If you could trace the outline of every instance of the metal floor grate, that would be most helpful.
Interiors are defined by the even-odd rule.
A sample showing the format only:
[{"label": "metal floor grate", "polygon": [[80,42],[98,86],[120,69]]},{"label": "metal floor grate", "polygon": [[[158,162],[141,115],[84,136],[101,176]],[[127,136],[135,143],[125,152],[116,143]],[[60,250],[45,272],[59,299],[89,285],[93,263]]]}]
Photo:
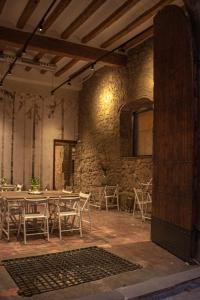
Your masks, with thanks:
[{"label": "metal floor grate", "polygon": [[99,247],[89,247],[86,248],[44,255],[4,260],[3,259],[2,263],[19,288],[18,294],[25,296],[30,296],[41,293],[68,287],[104,278],[113,275],[129,271],[133,271],[141,267],[140,265],[130,262]]}]

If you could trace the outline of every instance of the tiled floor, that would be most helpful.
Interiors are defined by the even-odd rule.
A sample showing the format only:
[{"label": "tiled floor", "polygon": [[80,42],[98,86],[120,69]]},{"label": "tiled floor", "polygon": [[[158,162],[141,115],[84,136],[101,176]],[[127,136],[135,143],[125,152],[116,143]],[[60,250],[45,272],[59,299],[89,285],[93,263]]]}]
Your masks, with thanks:
[{"label": "tiled floor", "polygon": [[[24,246],[23,241],[19,242],[13,237],[10,242],[3,240],[0,241],[0,259],[37,255],[45,253],[49,253],[96,245],[103,247],[116,254],[137,263],[141,264],[143,268],[132,272],[128,272],[96,281],[64,289],[33,296],[31,299],[47,299],[51,300],[71,299],[87,295],[111,290],[120,287],[144,281],[157,276],[164,276],[193,268],[150,241],[150,223],[146,222],[141,222],[141,219],[133,217],[131,214],[114,211],[93,211],[92,212],[92,221],[93,219],[92,231],[85,230],[82,238],[77,234],[67,233],[61,242],[54,234],[48,242],[41,238],[28,240],[28,244]],[[17,293],[17,288],[15,284],[2,266],[0,268],[0,299],[6,300],[9,299],[23,299]]]}]

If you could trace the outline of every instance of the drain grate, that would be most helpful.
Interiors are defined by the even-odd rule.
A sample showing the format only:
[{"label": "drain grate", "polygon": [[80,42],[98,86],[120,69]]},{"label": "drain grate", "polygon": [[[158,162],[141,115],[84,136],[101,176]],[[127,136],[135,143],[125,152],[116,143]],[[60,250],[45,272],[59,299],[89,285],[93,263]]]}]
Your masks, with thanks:
[{"label": "drain grate", "polygon": [[62,252],[37,256],[5,260],[2,261],[2,263],[19,288],[19,294],[25,296],[30,296],[41,293],[68,287],[104,278],[113,275],[129,271],[133,271],[141,267],[140,265],[130,262],[99,247],[90,247],[86,248]]}]

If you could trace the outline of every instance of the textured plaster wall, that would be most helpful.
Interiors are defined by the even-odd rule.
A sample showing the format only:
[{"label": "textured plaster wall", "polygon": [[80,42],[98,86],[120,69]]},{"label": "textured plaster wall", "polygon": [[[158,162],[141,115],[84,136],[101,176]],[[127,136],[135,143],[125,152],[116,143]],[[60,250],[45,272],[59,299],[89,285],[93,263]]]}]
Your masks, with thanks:
[{"label": "textured plaster wall", "polygon": [[124,158],[120,157],[120,138],[119,134],[120,118],[120,109],[128,102],[135,101],[141,98],[146,97],[153,100],[153,64],[152,41],[150,40],[130,51],[128,55],[128,66],[123,68],[116,68],[106,67],[96,72],[84,85],[79,97],[79,141],[77,149],[77,153],[75,169],[75,183],[83,190],[89,190],[91,186],[98,186],[105,182],[103,174],[107,174],[109,184],[119,184],[122,191],[132,191],[134,186],[139,182],[151,177],[152,167],[152,158]]},{"label": "textured plaster wall", "polygon": [[0,90],[0,178],[5,177],[9,183],[22,183],[26,189],[30,187],[30,180],[33,175],[40,178],[41,188],[46,186],[53,187],[53,143],[54,139],[60,139],[73,140],[77,138],[78,104],[78,93],[71,91],[65,91],[61,94],[54,97],[50,96],[49,91],[45,90],[39,91],[36,86],[30,86],[11,83]]}]

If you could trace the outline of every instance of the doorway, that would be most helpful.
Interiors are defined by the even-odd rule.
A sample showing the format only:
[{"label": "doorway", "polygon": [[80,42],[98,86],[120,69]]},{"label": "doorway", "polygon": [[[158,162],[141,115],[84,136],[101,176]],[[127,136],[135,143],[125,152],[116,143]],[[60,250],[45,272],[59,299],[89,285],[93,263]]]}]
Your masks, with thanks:
[{"label": "doorway", "polygon": [[76,147],[76,143],[75,141],[67,140],[54,140],[53,169],[53,188],[56,190],[61,190],[65,188],[67,187],[65,186],[73,186],[74,184],[74,166]]}]

